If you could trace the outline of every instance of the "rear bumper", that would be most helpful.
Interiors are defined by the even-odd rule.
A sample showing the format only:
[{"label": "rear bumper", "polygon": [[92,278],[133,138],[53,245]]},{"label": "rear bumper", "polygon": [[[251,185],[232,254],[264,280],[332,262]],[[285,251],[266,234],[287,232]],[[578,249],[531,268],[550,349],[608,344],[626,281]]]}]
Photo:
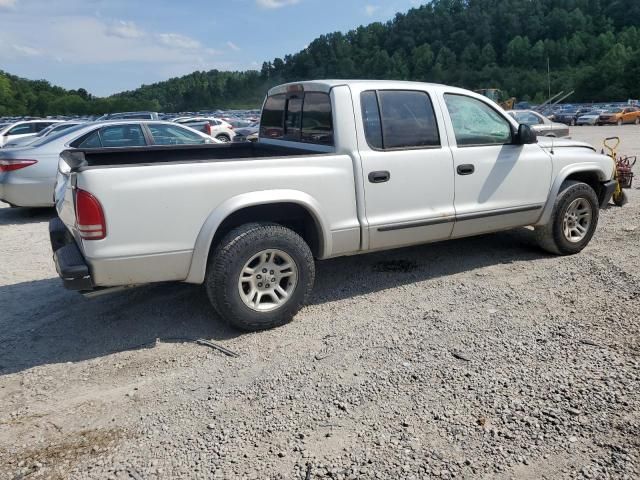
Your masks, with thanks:
[{"label": "rear bumper", "polygon": [[93,290],[94,286],[89,267],[75,241],[62,221],[57,217],[49,221],[49,231],[55,266],[58,274],[63,281],[65,288],[72,290],[84,291]]},{"label": "rear bumper", "polygon": [[615,191],[617,184],[617,180],[611,180],[602,184],[602,188],[600,196],[600,208],[605,207],[610,201],[612,196]]}]

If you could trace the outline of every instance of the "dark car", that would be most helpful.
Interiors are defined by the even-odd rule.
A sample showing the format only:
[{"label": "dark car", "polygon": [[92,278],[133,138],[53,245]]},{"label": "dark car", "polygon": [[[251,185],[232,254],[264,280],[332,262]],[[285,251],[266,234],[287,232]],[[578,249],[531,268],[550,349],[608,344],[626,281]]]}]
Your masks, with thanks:
[{"label": "dark car", "polygon": [[589,108],[578,108],[580,109],[560,111],[556,113],[554,121],[568,125],[575,126],[577,121],[579,117],[593,110]]}]

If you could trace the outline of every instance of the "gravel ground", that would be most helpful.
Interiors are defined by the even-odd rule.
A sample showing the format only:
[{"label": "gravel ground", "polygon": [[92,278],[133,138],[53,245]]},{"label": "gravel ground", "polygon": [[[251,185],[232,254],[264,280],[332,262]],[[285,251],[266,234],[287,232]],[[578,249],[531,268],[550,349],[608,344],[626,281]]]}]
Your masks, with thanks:
[{"label": "gravel ground", "polygon": [[[312,301],[289,326],[261,333],[240,334],[223,326],[212,311],[201,288],[187,285],[155,285],[89,300],[62,288],[50,258],[46,223],[52,211],[0,208],[0,479],[34,479],[279,478],[460,478],[535,479],[640,477],[640,191],[634,187],[628,206],[603,210],[595,238],[581,254],[563,258],[546,255],[535,246],[527,229],[377,254],[320,262]],[[623,151],[640,154],[639,127],[574,127],[572,137],[599,145],[603,137],[620,133]],[[207,338],[239,354],[233,358],[194,341]]]}]

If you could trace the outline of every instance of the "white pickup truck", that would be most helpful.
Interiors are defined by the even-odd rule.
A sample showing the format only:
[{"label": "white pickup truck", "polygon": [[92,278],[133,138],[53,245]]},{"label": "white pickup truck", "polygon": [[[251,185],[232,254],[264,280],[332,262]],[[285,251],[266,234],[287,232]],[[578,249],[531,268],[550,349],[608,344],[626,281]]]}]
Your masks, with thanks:
[{"label": "white pickup truck", "polygon": [[100,289],[169,281],[203,284],[218,315],[239,329],[256,330],[288,323],[304,304],[314,284],[314,261],[486,233],[532,225],[543,248],[558,255],[576,254],[587,245],[595,231],[600,207],[607,204],[615,187],[613,161],[586,144],[568,140],[538,139],[529,127],[519,124],[489,99],[466,90],[441,85],[391,81],[324,81],[285,84],[270,90],[263,106],[259,142],[225,145],[144,147],[125,150],[70,150],[63,152],[55,198],[59,217],[49,224],[56,268],[66,287],[88,293]]}]

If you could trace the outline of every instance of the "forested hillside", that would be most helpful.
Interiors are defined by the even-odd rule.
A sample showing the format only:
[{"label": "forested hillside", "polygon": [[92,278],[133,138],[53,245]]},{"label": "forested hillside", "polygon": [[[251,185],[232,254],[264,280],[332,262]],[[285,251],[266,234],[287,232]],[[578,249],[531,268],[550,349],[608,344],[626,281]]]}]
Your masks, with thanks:
[{"label": "forested hillside", "polygon": [[207,108],[254,106],[259,104],[268,87],[282,82],[318,78],[359,78],[406,79],[446,83],[469,88],[499,88],[521,100],[541,101],[548,95],[547,58],[552,69],[552,92],[575,90],[572,101],[623,100],[640,97],[640,0],[435,0],[430,3],[396,16],[392,21],[360,27],[347,33],[333,33],[321,36],[300,52],[264,63],[260,72],[198,72],[101,99],[92,98],[85,90],[63,91],[42,81],[30,82],[0,73],[0,115],[8,113],[48,114],[53,113],[100,113],[119,110],[148,109],[167,111],[193,110]]}]

